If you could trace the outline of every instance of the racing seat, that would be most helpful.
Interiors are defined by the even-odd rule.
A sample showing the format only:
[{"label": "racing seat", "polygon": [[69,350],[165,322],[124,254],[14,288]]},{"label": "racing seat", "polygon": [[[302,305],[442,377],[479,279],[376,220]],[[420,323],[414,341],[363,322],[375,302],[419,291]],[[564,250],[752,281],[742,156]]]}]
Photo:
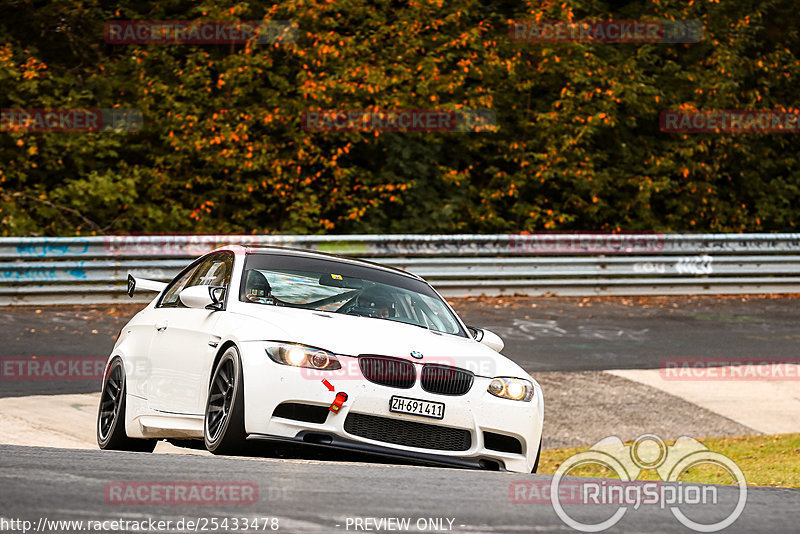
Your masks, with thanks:
[{"label": "racing seat", "polygon": [[396,311],[394,305],[394,300],[389,293],[375,288],[370,288],[362,292],[356,299],[356,305],[348,312],[357,315],[363,315],[373,317],[391,318],[396,316]]},{"label": "racing seat", "polygon": [[274,304],[274,301],[271,297],[271,287],[266,277],[260,272],[256,270],[249,270],[246,275],[245,288],[245,298],[252,302]]}]

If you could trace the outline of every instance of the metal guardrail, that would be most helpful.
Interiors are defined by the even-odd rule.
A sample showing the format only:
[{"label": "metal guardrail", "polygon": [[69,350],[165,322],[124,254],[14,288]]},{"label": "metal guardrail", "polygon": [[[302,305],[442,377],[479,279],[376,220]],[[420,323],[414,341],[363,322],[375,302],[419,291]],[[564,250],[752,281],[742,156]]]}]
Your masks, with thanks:
[{"label": "metal guardrail", "polygon": [[222,245],[287,246],[367,258],[413,272],[426,278],[446,296],[515,294],[598,295],[779,293],[800,293],[800,234],[581,234],[481,235],[241,236],[110,236],[63,238],[0,238],[0,305],[128,301],[124,291],[127,273],[167,282],[191,259]]}]

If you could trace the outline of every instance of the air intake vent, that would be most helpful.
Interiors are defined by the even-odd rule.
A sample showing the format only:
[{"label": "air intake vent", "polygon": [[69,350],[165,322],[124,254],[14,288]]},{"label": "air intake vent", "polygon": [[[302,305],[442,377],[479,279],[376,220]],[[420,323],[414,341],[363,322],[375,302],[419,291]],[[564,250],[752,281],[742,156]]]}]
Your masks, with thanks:
[{"label": "air intake vent", "polygon": [[320,424],[325,423],[329,412],[329,408],[325,406],[319,406],[300,403],[282,403],[275,408],[272,415],[274,417],[279,417],[287,419]]},{"label": "air intake vent", "polygon": [[502,452],[522,454],[522,444],[517,438],[510,436],[485,431],[483,432],[484,442],[484,446],[489,449]]},{"label": "air intake vent", "polygon": [[423,367],[421,374],[421,384],[423,389],[428,392],[446,395],[464,395],[469,391],[473,383],[474,376],[471,372],[457,368],[448,366],[428,364]]},{"label": "air intake vent", "polygon": [[402,420],[350,412],[347,417],[344,424],[344,430],[353,435],[377,441],[424,449],[455,451],[465,451],[471,447],[471,433],[466,430]]},{"label": "air intake vent", "polygon": [[359,364],[361,371],[366,379],[374,383],[390,387],[407,389],[412,387],[415,383],[416,377],[414,366],[411,362],[395,358],[380,356],[359,356]]}]

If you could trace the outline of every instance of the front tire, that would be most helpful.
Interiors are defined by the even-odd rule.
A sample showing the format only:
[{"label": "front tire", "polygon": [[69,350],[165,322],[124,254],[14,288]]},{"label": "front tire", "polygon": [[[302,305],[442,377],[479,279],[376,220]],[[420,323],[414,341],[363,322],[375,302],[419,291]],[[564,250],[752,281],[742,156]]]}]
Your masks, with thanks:
[{"label": "front tire", "polygon": [[538,448],[537,455],[533,468],[531,472],[533,474],[537,473],[541,454],[542,442],[541,438],[540,441]]},{"label": "front tire", "polygon": [[210,383],[205,413],[204,428],[204,439],[207,450],[215,454],[226,454],[231,455],[240,453],[244,450],[246,437],[244,426],[244,390],[241,363],[239,353],[235,346],[231,346],[225,352],[217,364]]},{"label": "front tire", "polygon": [[147,452],[153,452],[158,440],[131,438],[127,436],[125,428],[126,394],[127,395],[124,365],[121,359],[117,357],[111,363],[104,381],[98,412],[96,431],[97,441],[100,448],[106,450],[113,450]]}]

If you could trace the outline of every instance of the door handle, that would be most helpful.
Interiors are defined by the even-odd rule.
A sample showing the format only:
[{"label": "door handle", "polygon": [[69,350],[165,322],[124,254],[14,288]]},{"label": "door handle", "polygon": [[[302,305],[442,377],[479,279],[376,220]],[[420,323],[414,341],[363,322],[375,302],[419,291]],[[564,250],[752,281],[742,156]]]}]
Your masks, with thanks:
[{"label": "door handle", "polygon": [[154,325],[157,330],[157,331],[162,332],[166,329],[168,325],[168,321],[160,321],[162,322],[158,322]]}]

